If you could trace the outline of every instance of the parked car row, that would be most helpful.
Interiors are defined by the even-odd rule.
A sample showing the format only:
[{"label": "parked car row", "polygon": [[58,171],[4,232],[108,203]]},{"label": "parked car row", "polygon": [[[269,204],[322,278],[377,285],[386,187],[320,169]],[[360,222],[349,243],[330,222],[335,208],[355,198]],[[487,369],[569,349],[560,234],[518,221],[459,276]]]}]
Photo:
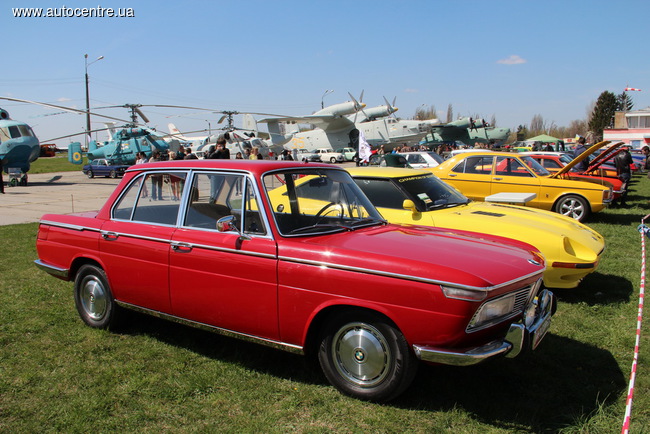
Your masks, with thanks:
[{"label": "parked car row", "polygon": [[[553,160],[543,153],[528,155],[485,151],[459,152],[445,161],[429,152],[377,155],[371,161],[382,167],[350,167],[297,161],[183,160],[131,166],[102,209],[94,213],[42,216],[37,237],[38,267],[60,279],[73,282],[75,307],[84,323],[93,328],[110,328],[129,317],[123,311],[130,309],[315,358],[329,382],[345,394],[364,400],[385,401],[398,397],[412,382],[420,362],[466,366],[501,357],[514,358],[536,349],[549,330],[556,307],[554,288],[576,288],[584,277],[596,270],[606,245],[602,236],[579,221],[607,206],[613,196],[614,182],[564,179],[577,161],[572,160],[552,175],[542,164]],[[300,152],[307,161],[341,162],[348,161],[349,151]],[[526,208],[506,203],[487,203],[496,196],[509,198],[500,201],[526,201]]]}]

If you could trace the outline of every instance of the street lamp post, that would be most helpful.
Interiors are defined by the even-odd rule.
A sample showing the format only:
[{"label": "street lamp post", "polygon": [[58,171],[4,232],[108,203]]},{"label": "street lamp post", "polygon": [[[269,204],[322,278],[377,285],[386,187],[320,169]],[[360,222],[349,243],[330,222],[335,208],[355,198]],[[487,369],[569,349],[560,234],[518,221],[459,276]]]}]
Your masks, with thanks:
[{"label": "street lamp post", "polygon": [[335,91],[333,90],[326,90],[321,99],[321,107],[323,110],[324,106],[324,97],[333,92]]},{"label": "street lamp post", "polygon": [[86,132],[87,130],[86,139],[86,147],[88,144],[88,136],[91,130],[89,100],[89,84],[88,67],[94,63],[104,58],[104,56],[100,56],[95,60],[89,63],[88,64],[87,58],[88,60],[88,54],[84,54],[85,64],[85,86],[86,108]]}]

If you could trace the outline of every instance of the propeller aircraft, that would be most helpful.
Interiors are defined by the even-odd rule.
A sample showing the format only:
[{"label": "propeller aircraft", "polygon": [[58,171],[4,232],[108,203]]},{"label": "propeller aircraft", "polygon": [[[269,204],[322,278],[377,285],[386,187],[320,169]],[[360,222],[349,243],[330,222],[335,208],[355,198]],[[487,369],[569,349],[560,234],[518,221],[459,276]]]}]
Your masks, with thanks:
[{"label": "propeller aircraft", "polygon": [[21,185],[27,185],[27,173],[30,168],[30,164],[40,157],[40,143],[29,125],[20,121],[12,120],[6,110],[0,108],[0,170],[10,174],[15,171],[20,174],[16,178]]},{"label": "propeller aircraft", "polygon": [[[334,149],[352,146],[357,150],[359,133],[362,131],[368,143],[374,146],[384,145],[387,150],[391,150],[394,146],[403,144],[412,145],[416,144],[431,131],[432,127],[440,124],[439,119],[420,120],[402,120],[393,115],[399,109],[385,99],[386,104],[365,109],[366,105],[361,102],[363,95],[363,91],[358,102],[350,93],[351,101],[328,106],[310,115],[298,117],[272,118],[265,118],[258,122],[267,123],[272,147],[282,147],[287,150],[302,149],[312,151],[318,148],[330,148]],[[312,124],[317,128],[307,131],[300,131],[299,126],[302,122]]]},{"label": "propeller aircraft", "polygon": [[474,119],[470,117],[464,117],[455,121],[433,127],[430,134],[425,137],[426,142],[440,143],[444,142],[446,143],[459,141],[464,143],[469,146],[474,145],[475,142],[500,144],[504,142],[508,139],[510,132],[510,128],[500,128],[492,127],[482,119]]}]

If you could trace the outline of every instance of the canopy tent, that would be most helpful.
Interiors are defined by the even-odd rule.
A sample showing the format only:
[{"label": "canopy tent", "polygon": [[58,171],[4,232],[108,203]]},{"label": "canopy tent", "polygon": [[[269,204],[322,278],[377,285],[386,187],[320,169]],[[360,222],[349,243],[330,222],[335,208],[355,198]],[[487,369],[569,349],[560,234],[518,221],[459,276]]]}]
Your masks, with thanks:
[{"label": "canopy tent", "polygon": [[548,135],[543,134],[528,139],[525,141],[536,141],[546,143],[557,143],[562,140]]}]

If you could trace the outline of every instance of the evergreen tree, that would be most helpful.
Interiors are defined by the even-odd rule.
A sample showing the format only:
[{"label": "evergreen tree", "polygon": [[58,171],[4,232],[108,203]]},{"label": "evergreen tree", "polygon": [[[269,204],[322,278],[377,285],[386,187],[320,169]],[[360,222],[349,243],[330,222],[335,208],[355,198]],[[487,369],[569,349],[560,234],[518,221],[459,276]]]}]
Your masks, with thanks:
[{"label": "evergreen tree", "polygon": [[631,97],[625,92],[623,92],[617,96],[617,102],[618,104],[617,111],[629,111],[633,109],[634,104]]},{"label": "evergreen tree", "polygon": [[601,141],[603,136],[603,129],[613,126],[614,116],[619,106],[619,103],[615,94],[608,91],[602,92],[597,101],[587,126],[594,136],[594,141]]}]

